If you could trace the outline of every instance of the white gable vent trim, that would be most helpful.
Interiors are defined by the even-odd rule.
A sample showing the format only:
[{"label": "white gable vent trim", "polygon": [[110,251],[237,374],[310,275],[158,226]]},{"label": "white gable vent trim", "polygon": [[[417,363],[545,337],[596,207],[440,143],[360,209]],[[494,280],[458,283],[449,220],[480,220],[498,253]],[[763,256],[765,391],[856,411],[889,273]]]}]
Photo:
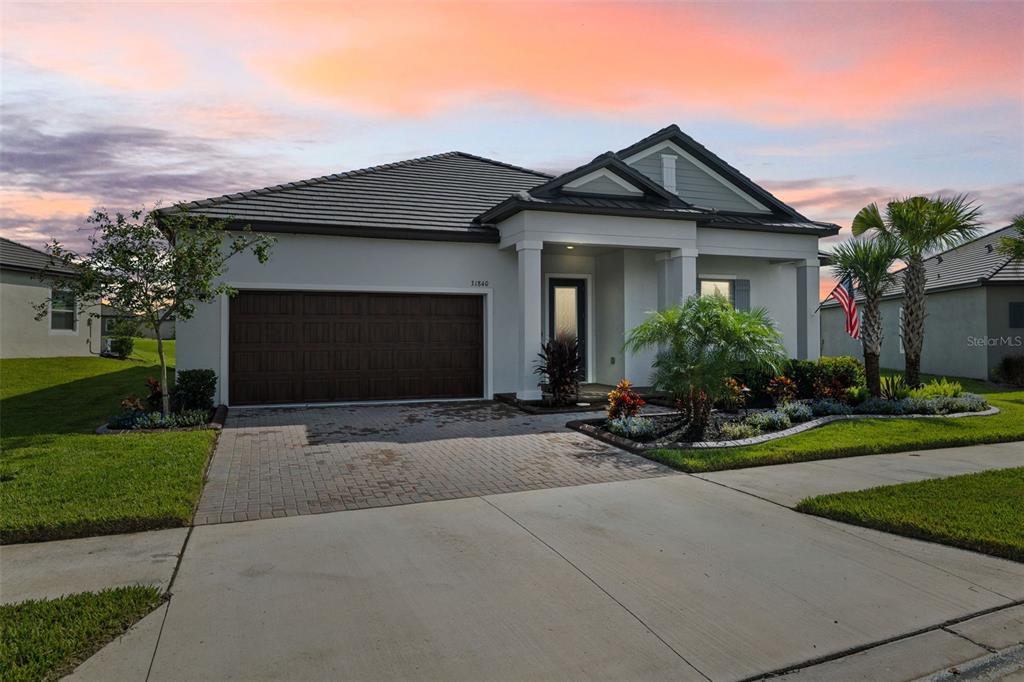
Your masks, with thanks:
[{"label": "white gable vent trim", "polygon": [[677,195],[676,156],[671,154],[661,154],[662,168],[662,183],[665,189]]}]

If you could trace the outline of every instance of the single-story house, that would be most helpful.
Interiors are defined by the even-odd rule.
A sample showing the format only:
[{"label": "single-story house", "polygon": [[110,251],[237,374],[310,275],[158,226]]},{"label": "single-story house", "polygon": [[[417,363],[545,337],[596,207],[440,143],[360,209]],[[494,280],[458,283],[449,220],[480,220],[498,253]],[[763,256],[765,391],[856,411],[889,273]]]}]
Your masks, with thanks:
[{"label": "single-story house", "polygon": [[[117,321],[130,318],[130,315],[104,302],[101,307],[100,316],[100,327],[105,349]],[[161,337],[166,340],[175,338],[175,322],[172,318],[161,324]],[[140,320],[139,335],[144,338],[155,339],[156,335],[153,329]]]},{"label": "single-story house", "polygon": [[[75,277],[75,271],[62,266],[50,265],[50,256],[46,253],[5,238],[0,238],[0,358],[83,356],[99,353],[98,334],[93,335],[93,325],[89,313],[89,304],[78,301],[67,292],[51,288],[50,284],[39,279],[38,274],[45,269],[57,277]],[[42,319],[36,320],[37,311],[34,306],[50,299],[48,314]]]},{"label": "single-story house", "polygon": [[584,350],[587,381],[612,384],[625,377],[643,386],[648,380],[653,354],[623,351],[624,338],[648,314],[695,294],[724,293],[740,308],[764,306],[783,335],[786,349],[792,357],[815,358],[819,352],[818,284],[819,238],[838,233],[836,225],[808,220],[673,125],[617,152],[608,152],[558,177],[462,152],[450,152],[169,207],[231,220],[278,237],[271,260],[263,266],[248,254],[231,260],[224,280],[240,293],[203,307],[176,328],[178,368],[214,368],[220,376],[219,400],[232,405],[488,397],[507,392],[526,400],[540,397],[534,366],[543,339],[564,329],[577,335]]},{"label": "single-story house", "polygon": [[[1011,235],[1012,227],[1006,227],[926,259],[926,308],[925,333],[920,369],[926,373],[982,379],[991,378],[993,370],[1006,355],[1024,355],[1024,263],[1013,262],[996,248],[1001,237]],[[882,367],[901,369],[905,360],[900,328],[903,300],[902,277],[886,291],[881,305],[884,337],[881,360]],[[861,343],[850,338],[844,331],[844,315],[838,304],[831,300],[822,305],[822,353],[826,355],[860,355]]]}]

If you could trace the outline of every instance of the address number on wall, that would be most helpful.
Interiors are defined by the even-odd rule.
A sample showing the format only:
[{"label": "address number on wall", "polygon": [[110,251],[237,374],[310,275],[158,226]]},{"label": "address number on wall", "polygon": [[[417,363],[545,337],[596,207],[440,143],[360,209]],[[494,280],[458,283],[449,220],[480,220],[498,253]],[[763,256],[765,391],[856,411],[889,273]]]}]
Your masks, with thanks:
[{"label": "address number on wall", "polygon": [[471,286],[476,287],[489,287],[489,280],[471,280]]}]

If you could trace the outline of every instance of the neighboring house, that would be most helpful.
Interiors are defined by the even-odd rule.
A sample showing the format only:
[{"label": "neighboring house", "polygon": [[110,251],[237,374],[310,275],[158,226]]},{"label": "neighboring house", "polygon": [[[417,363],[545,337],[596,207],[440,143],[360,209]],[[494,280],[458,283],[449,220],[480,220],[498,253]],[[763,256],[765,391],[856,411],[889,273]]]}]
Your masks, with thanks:
[{"label": "neighboring house", "polygon": [[[4,238],[0,238],[0,358],[35,357],[84,356],[99,352],[98,334],[92,335],[93,324],[86,305],[58,288],[54,289],[37,277],[41,270],[49,267],[50,273],[62,277],[75,277],[74,271],[62,266],[50,266],[50,256],[43,252]],[[34,305],[51,300],[47,316],[37,320]]]},{"label": "neighboring house", "polygon": [[[102,304],[101,309],[100,327],[104,342],[104,348],[106,349],[107,341],[111,336],[115,323],[119,320],[129,318],[129,315],[107,304]],[[161,337],[166,340],[175,338],[175,322],[173,318],[168,320],[161,325]],[[156,335],[153,329],[142,322],[140,317],[140,328],[139,335],[144,338],[156,339]]]},{"label": "neighboring house", "polygon": [[224,281],[240,291],[236,297],[200,307],[192,319],[178,324],[178,368],[214,368],[221,378],[219,400],[235,405],[345,401],[492,397],[494,393],[513,392],[525,400],[540,397],[534,370],[542,339],[561,329],[578,334],[585,352],[587,381],[613,384],[624,376],[641,385],[648,381],[653,352],[624,352],[625,336],[650,313],[695,294],[724,293],[740,308],[767,307],[793,357],[815,358],[819,354],[818,285],[818,238],[836,234],[838,226],[808,220],[672,125],[616,153],[609,152],[559,177],[460,152],[451,152],[170,207],[232,220],[278,237],[270,262],[262,266],[249,254],[232,260]]},{"label": "neighboring house", "polygon": [[[1000,237],[1010,235],[1012,228],[1007,227],[926,259],[926,317],[921,369],[925,373],[986,379],[1005,355],[1024,355],[1024,263],[1013,262],[996,250]],[[903,368],[905,360],[900,331],[902,311],[902,278],[885,293],[882,305],[884,338],[880,365],[890,368]],[[836,303],[829,301],[822,306],[822,355],[861,355],[861,344],[845,334],[843,313]]]}]

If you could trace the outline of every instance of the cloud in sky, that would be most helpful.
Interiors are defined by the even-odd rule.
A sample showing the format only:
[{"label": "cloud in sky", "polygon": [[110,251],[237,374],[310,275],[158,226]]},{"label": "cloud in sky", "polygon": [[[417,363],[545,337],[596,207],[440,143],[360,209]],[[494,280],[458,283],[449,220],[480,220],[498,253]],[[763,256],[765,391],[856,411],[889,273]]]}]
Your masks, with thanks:
[{"label": "cloud in sky", "polygon": [[842,3],[384,2],[192,3],[5,3],[1,42],[4,69],[0,230],[35,243],[47,234],[68,234],[93,205],[120,208],[211,195],[456,148],[550,171],[623,145],[673,121],[811,217],[846,224],[862,204],[914,192],[971,191],[982,199],[994,224],[1006,219],[1024,192],[1024,51],[1017,36],[1024,30],[1024,3]]}]

